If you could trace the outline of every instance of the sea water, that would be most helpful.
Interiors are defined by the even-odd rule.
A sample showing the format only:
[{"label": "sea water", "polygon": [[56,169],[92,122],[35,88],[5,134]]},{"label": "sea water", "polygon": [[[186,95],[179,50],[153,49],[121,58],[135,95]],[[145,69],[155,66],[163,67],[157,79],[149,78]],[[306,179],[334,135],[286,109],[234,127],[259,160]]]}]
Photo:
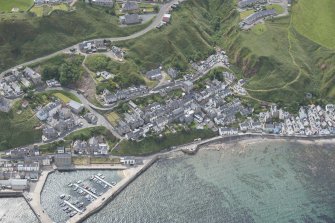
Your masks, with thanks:
[{"label": "sea water", "polygon": [[21,222],[30,223],[38,223],[38,220],[29,206],[24,199],[25,198],[0,198],[0,222],[7,223],[23,223]]},{"label": "sea water", "polygon": [[197,222],[201,223],[260,222],[270,223],[275,222],[291,223],[306,222],[335,222],[335,150],[333,146],[319,146],[275,141],[271,142],[267,141],[247,145],[237,144],[221,150],[200,150],[195,156],[178,155],[171,159],[162,159],[157,162],[123,191],[112,201],[96,214],[87,219],[86,223],[108,222],[141,223],[180,223]]},{"label": "sea water", "polygon": [[68,186],[70,182],[71,183],[75,183],[79,181],[83,181],[87,186],[91,183],[89,179],[93,175],[100,173],[106,176],[104,180],[110,183],[114,182],[118,182],[122,179],[122,175],[120,171],[112,170],[80,170],[76,171],[62,172],[57,171],[53,173],[49,174],[44,186],[41,196],[41,204],[44,209],[53,221],[57,222],[62,223],[66,222],[69,218],[68,214],[63,211],[59,204],[62,201],[60,197],[62,194],[71,196],[69,202],[73,202],[81,200],[85,198],[77,193],[72,188]]}]

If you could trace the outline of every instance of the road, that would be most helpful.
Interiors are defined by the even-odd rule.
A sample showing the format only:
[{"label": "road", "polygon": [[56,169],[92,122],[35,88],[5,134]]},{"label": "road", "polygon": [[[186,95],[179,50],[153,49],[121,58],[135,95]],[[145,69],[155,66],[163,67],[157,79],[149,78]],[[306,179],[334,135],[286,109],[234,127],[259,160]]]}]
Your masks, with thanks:
[{"label": "road", "polygon": [[[170,7],[175,3],[184,1],[186,0],[172,0],[172,1],[163,5],[160,9],[154,20],[149,26],[142,30],[133,34],[123,37],[105,38],[91,39],[94,40],[105,40],[103,39],[109,40],[113,42],[115,42],[133,39],[137,38],[147,33],[153,29],[155,29],[157,25],[159,25],[165,13],[167,13]],[[48,55],[40,57],[30,61],[21,64],[4,71],[0,74],[0,78],[6,73],[13,69],[14,68],[21,66],[26,66],[30,64],[37,63],[42,61],[64,53],[69,53],[71,48],[79,49],[79,43],[74,45],[58,51]]]},{"label": "road", "polygon": [[[99,110],[103,109],[96,106],[91,103],[81,94],[77,93],[77,91],[70,89],[59,87],[55,88],[46,88],[45,91],[52,90],[61,90],[69,92],[76,96],[87,109],[96,116],[97,116],[98,120],[97,125],[104,126],[109,130],[111,131],[114,136],[120,139],[124,138],[118,134],[115,130],[114,128],[105,117],[96,111],[95,109]],[[110,110],[110,109],[111,108],[107,109]]]}]

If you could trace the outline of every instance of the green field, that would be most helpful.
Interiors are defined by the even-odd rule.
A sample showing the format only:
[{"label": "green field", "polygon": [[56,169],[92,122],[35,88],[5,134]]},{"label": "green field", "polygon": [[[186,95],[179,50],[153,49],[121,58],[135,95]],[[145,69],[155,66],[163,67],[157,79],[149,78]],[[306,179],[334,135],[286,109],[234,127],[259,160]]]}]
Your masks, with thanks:
[{"label": "green field", "polygon": [[168,134],[164,136],[160,137],[154,136],[156,137],[148,137],[139,142],[131,141],[123,141],[119,144],[118,149],[112,151],[112,155],[147,155],[151,154],[156,153],[165,149],[169,149],[174,146],[180,145],[191,142],[195,139],[200,138],[204,139],[216,136],[216,134],[210,130],[191,130],[187,131],[185,130],[180,131],[180,132],[172,134]]},{"label": "green field", "polygon": [[241,12],[240,13],[240,19],[242,20],[254,13],[256,12],[253,10],[246,10]]},{"label": "green field", "polygon": [[121,45],[128,49],[127,58],[132,59],[141,69],[146,70],[156,68],[162,64],[168,67],[172,66],[182,70],[188,70],[189,61],[195,61],[203,58],[210,54],[214,51],[216,34],[224,25],[221,20],[231,8],[234,2],[226,1],[209,1],[205,0],[199,1],[191,0],[185,2],[178,10],[172,13],[173,18],[170,25],[163,27],[159,30],[153,30],[147,34],[134,40],[131,40],[120,43]]},{"label": "green field", "polygon": [[19,8],[20,11],[25,11],[29,9],[33,4],[34,1],[32,0],[0,0],[0,12],[12,12],[10,11],[14,8]]},{"label": "green field", "polygon": [[40,126],[40,124],[33,112],[29,107],[21,110],[20,105],[21,101],[18,101],[14,106],[12,110],[8,113],[0,112],[0,150],[4,150],[12,148],[26,145],[41,141],[42,131],[34,128]]},{"label": "green field", "polygon": [[91,6],[80,1],[76,2],[76,10],[72,12],[66,12],[58,10],[54,11],[50,16],[42,17],[37,17],[27,13],[19,13],[21,19],[16,19],[12,16],[4,20],[0,20],[0,32],[1,36],[0,41],[0,72],[17,64],[20,64],[43,55],[46,55],[88,39],[121,36],[125,36],[143,29],[149,23],[122,28],[119,25],[119,21],[118,17],[111,14],[106,10],[99,7]]},{"label": "green field", "polygon": [[39,17],[46,16],[50,15],[50,14],[56,10],[67,11],[69,11],[69,6],[66,4],[59,4],[57,5],[52,5],[34,6],[34,7],[30,9],[30,12],[34,13],[35,15]]},{"label": "green field", "polygon": [[113,126],[117,126],[118,123],[120,119],[119,115],[115,112],[111,112],[111,113],[106,114],[106,116],[108,120]]},{"label": "green field", "polygon": [[145,85],[146,83],[143,77],[140,73],[139,67],[132,61],[128,61],[122,62],[115,61],[110,58],[103,55],[93,55],[86,58],[85,64],[90,70],[94,72],[103,71],[107,71],[115,75],[114,79],[109,79],[108,81],[103,83],[99,83],[97,87],[97,92],[100,92],[106,88],[111,91],[115,91],[118,87],[125,88],[135,85],[136,86],[141,85]]},{"label": "green field", "polygon": [[331,49],[335,49],[335,24],[335,1],[331,0],[314,1],[312,0],[299,0],[293,7],[293,24],[296,30],[303,35],[315,42],[319,43],[319,44]]},{"label": "green field", "polygon": [[50,93],[60,99],[63,103],[67,103],[72,100],[77,102],[81,103],[80,99],[76,97],[76,96],[71,93],[64,91],[56,90],[51,91],[47,92]]},{"label": "green field", "polygon": [[275,4],[270,4],[272,5],[268,5],[267,4],[266,9],[275,9],[275,10],[277,14],[281,14],[284,13],[285,10],[284,9],[281,5]]}]

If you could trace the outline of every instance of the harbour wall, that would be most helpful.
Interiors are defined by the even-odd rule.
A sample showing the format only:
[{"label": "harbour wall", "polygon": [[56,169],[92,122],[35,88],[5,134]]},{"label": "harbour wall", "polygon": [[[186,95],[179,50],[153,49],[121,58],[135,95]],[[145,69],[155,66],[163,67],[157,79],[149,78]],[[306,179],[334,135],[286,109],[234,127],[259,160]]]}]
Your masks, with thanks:
[{"label": "harbour wall", "polygon": [[[82,215],[81,216],[77,215],[73,218],[68,221],[69,222],[82,222],[94,214],[98,212],[104,207],[111,201],[123,190],[138,177],[143,173],[160,158],[159,155],[155,155],[146,163],[134,174],[132,175],[128,178],[124,180],[124,182],[121,181],[119,187],[114,191],[104,200],[99,203],[98,206],[93,209]],[[78,219],[74,218],[79,217]]]}]

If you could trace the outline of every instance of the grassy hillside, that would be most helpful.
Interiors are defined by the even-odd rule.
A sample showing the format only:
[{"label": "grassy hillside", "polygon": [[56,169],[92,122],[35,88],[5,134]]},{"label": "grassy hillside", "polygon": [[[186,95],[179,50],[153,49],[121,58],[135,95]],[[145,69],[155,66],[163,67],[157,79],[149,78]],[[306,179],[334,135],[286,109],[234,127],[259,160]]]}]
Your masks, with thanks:
[{"label": "grassy hillside", "polygon": [[300,0],[293,6],[293,24],[295,29],[300,33],[315,42],[321,45],[331,49],[335,49],[335,13],[335,0],[324,0],[320,1],[310,0]]},{"label": "grassy hillside", "polygon": [[49,16],[45,17],[35,17],[30,14],[26,14],[24,19],[20,20],[8,20],[0,21],[0,71],[13,66],[37,57],[48,54],[67,47],[83,40],[98,37],[112,37],[128,35],[142,29],[149,24],[144,24],[122,28],[118,26],[118,17],[112,15],[106,12],[103,8],[90,6],[79,1],[76,5],[76,11],[70,12],[56,11]]},{"label": "grassy hillside", "polygon": [[0,150],[10,149],[11,148],[31,144],[35,142],[41,141],[42,131],[40,130],[36,130],[35,127],[39,126],[39,122],[30,108],[28,108],[21,110],[19,101],[10,112],[6,113],[0,112]]},{"label": "grassy hillside", "polygon": [[190,60],[199,60],[212,52],[215,45],[214,39],[215,33],[220,27],[222,18],[232,7],[232,0],[213,0],[215,1],[203,0],[199,1],[195,0],[188,0],[176,11],[172,13],[172,19],[171,24],[159,30],[154,30],[147,34],[137,39],[120,43],[128,49],[127,57],[132,59],[144,70],[155,68],[162,64],[169,66],[173,66],[182,69],[186,69],[187,65]]},{"label": "grassy hillside", "polygon": [[19,8],[20,11],[25,11],[29,9],[33,4],[33,0],[0,0],[0,12],[12,12],[10,11],[14,8]]},{"label": "grassy hillside", "polygon": [[[257,25],[249,31],[243,32],[237,27],[238,15],[233,14],[225,21],[230,24],[230,29],[221,30],[224,37],[220,39],[220,45],[224,46],[228,50],[230,57],[236,68],[248,81],[246,86],[251,96],[266,101],[275,102],[286,106],[292,111],[296,110],[299,105],[317,102],[321,103],[334,102],[335,91],[334,87],[335,61],[335,51],[322,46],[297,31],[291,16],[279,19],[269,20],[264,24]],[[312,93],[314,97],[311,101],[305,98],[305,93]],[[292,18],[296,16],[298,4],[294,4]],[[318,17],[322,17],[321,13]]]}]

